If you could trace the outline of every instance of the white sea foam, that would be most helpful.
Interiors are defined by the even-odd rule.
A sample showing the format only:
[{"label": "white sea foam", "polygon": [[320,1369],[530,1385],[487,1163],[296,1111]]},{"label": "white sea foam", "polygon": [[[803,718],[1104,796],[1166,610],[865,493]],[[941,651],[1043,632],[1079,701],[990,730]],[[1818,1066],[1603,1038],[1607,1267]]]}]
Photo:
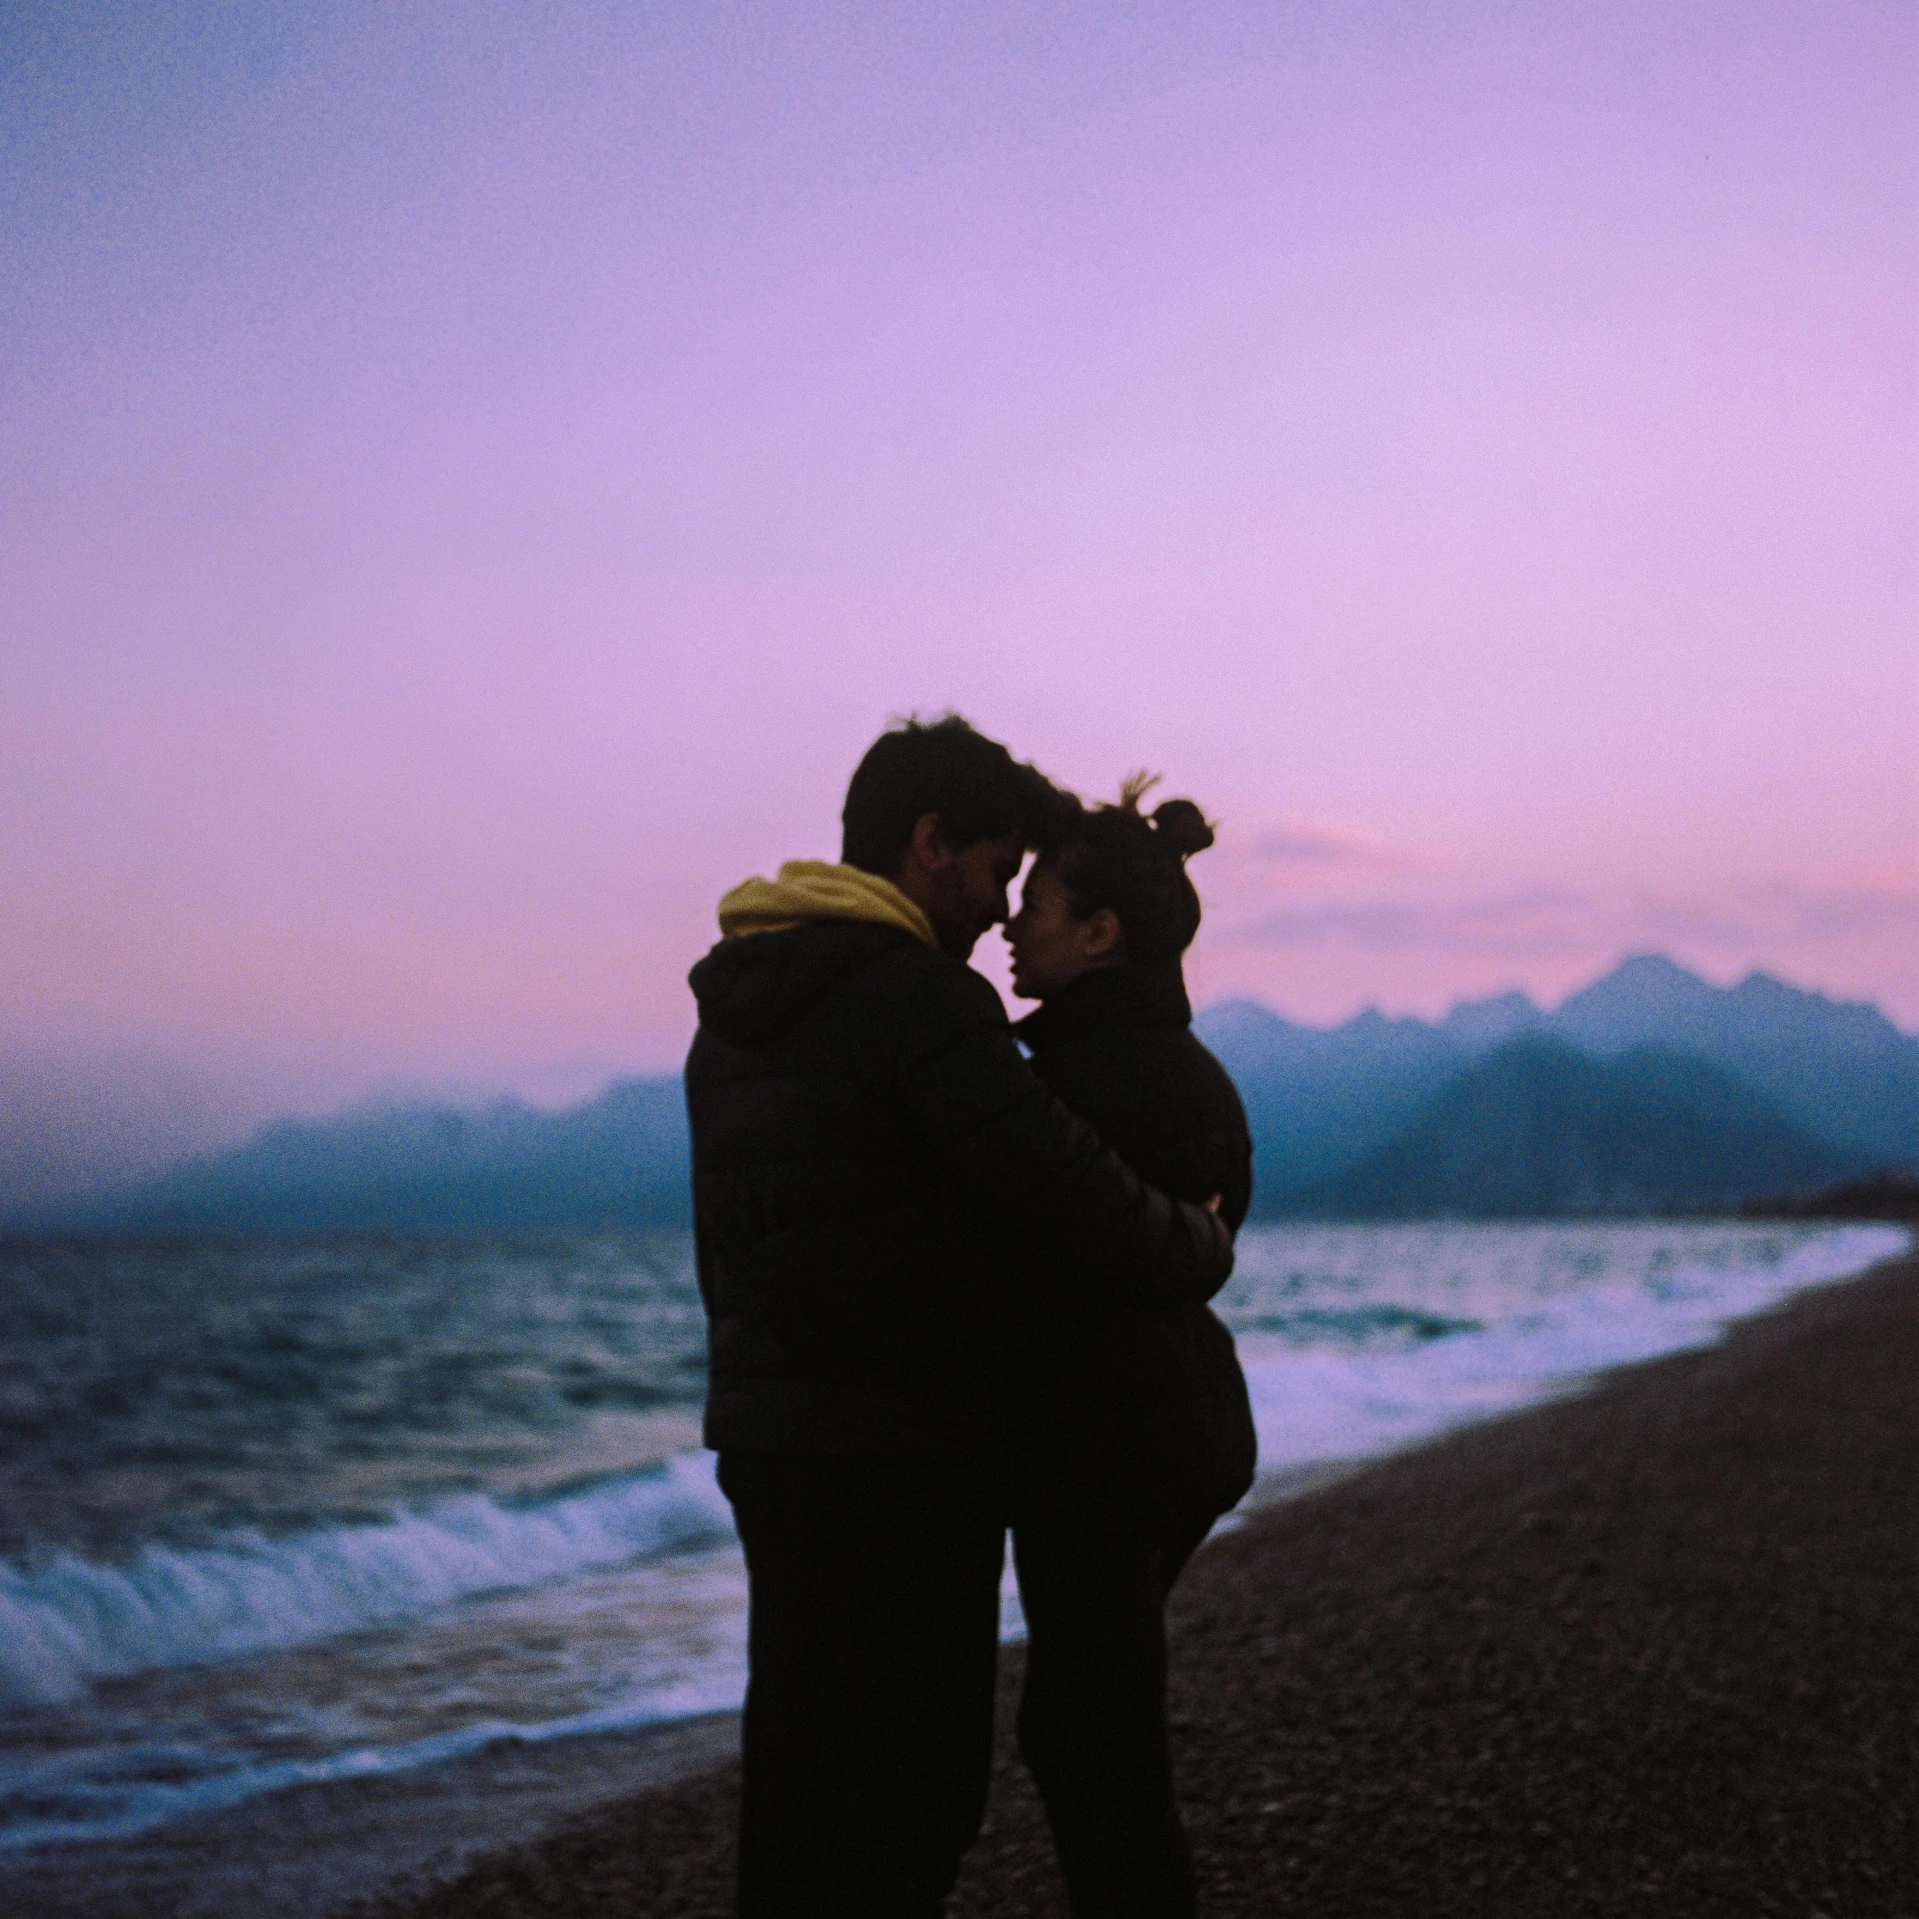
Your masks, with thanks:
[{"label": "white sea foam", "polygon": [[1902,1228],[1871,1225],[1833,1229],[1781,1249],[1775,1260],[1651,1268],[1615,1281],[1515,1304],[1492,1321],[1419,1343],[1347,1350],[1334,1346],[1299,1347],[1254,1334],[1242,1335],[1241,1348],[1259,1432],[1262,1471],[1379,1455],[1464,1423],[1523,1406],[1608,1368],[1712,1343],[1730,1322],[1768,1307],[1796,1291],[1852,1273],[1903,1250],[1909,1239]]},{"label": "white sea foam", "polygon": [[35,1568],[0,1565],[0,1705],[50,1704],[75,1697],[101,1677],[281,1650],[403,1620],[478,1594],[534,1586],[565,1575],[732,1536],[730,1511],[715,1482],[711,1456],[689,1453],[656,1468],[536,1503],[505,1504],[481,1495],[456,1498],[385,1522],[327,1529],[279,1540],[246,1533],[205,1549],[146,1546],[123,1565],[106,1565],[65,1553]]}]

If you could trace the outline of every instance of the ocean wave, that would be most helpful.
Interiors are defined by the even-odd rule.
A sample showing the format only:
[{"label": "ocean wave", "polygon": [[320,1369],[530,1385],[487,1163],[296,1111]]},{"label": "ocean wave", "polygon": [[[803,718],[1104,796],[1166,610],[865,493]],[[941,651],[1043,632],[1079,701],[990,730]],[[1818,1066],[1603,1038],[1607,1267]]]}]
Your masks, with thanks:
[{"label": "ocean wave", "polygon": [[1840,1227],[1794,1247],[1775,1262],[1726,1268],[1678,1268],[1626,1284],[1593,1287],[1536,1303],[1491,1323],[1388,1348],[1291,1347],[1284,1334],[1245,1340],[1241,1349],[1258,1429],[1261,1470],[1369,1457],[1431,1437],[1455,1425],[1511,1410],[1572,1387],[1605,1369],[1709,1344],[1735,1320],[1763,1310],[1798,1290],[1846,1276],[1903,1250],[1910,1240],[1903,1227]]},{"label": "ocean wave", "polygon": [[1234,1331],[1277,1334],[1296,1346],[1304,1347],[1336,1342],[1349,1347],[1383,1344],[1406,1346],[1479,1330],[1480,1322],[1397,1305],[1348,1308],[1304,1307],[1289,1312],[1233,1316]]},{"label": "ocean wave", "polygon": [[709,1455],[687,1454],[651,1469],[536,1502],[513,1504],[471,1494],[382,1522],[323,1529],[281,1540],[246,1532],[209,1548],[144,1547],[125,1564],[107,1565],[65,1553],[31,1569],[0,1563],[0,1705],[46,1705],[77,1697],[99,1678],[291,1648],[403,1620],[478,1594],[534,1586],[565,1575],[729,1538],[732,1522]]},{"label": "ocean wave", "polygon": [[[687,1454],[659,1467],[515,1501],[472,1496],[402,1513],[384,1524],[339,1525],[278,1540],[235,1534],[202,1551],[152,1546],[111,1567],[71,1556],[26,1569],[0,1564],[0,1704],[58,1704],[110,1675],[279,1651],[380,1626],[403,1627],[457,1601],[505,1593],[505,1606],[547,1606],[546,1583],[639,1560],[643,1588],[698,1562],[655,1557],[733,1537],[709,1456]],[[1320,1344],[1301,1349],[1283,1313],[1267,1332],[1243,1326],[1264,1469],[1368,1457],[1574,1387],[1604,1368],[1711,1342],[1732,1322],[1804,1288],[1853,1273],[1909,1243],[1900,1228],[1850,1227],[1784,1238],[1731,1263],[1689,1265],[1663,1254],[1595,1270],[1596,1283],[1569,1290],[1473,1296],[1478,1319],[1452,1318],[1410,1298],[1325,1310]],[[168,1745],[151,1723],[125,1725],[80,1749],[0,1758],[0,1850],[128,1835],[289,1787],[402,1772],[512,1741],[538,1742],[635,1727],[738,1706],[744,1678],[742,1597],[740,1632],[640,1672],[624,1653],[564,1705],[477,1685],[468,1722],[444,1731],[403,1715],[323,1753],[247,1752],[208,1723]],[[1016,1595],[1003,1594],[1003,1634],[1021,1636]]]}]

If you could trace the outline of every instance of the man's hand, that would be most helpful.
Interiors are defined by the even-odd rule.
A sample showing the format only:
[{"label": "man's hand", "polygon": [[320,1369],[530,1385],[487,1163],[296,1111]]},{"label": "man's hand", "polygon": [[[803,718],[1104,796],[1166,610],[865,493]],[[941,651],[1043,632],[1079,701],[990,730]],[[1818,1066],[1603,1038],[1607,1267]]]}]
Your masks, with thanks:
[{"label": "man's hand", "polygon": [[1215,1214],[1220,1211],[1223,1195],[1216,1193],[1205,1202],[1207,1210]]}]

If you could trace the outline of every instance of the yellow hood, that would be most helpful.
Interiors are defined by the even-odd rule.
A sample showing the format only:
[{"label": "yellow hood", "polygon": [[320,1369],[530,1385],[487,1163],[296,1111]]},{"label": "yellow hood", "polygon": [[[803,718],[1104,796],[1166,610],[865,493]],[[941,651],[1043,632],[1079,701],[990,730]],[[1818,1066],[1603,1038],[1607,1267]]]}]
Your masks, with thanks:
[{"label": "yellow hood", "polygon": [[730,938],[784,930],[814,920],[831,919],[873,922],[900,927],[928,946],[936,945],[934,930],[924,911],[888,880],[846,865],[813,860],[796,860],[783,863],[776,879],[750,878],[725,894],[719,905],[719,925],[723,937]]}]

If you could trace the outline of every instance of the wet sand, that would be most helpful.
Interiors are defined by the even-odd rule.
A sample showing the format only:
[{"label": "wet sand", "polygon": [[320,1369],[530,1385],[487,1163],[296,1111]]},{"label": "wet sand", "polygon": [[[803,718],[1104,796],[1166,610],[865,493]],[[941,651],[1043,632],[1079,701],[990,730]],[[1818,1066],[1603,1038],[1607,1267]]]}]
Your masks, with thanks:
[{"label": "wet sand", "polygon": [[[1176,1757],[1208,1915],[1717,1915],[1919,1919],[1919,1259],[1907,1258],[1735,1328],[1723,1346],[1616,1372],[1589,1393],[1465,1431],[1253,1514],[1199,1555],[1173,1602]],[[516,1797],[508,1763],[432,1788],[368,1787],[360,1868],[317,1813],[315,1846],[332,1834],[335,1894],[365,1890],[381,1841],[408,1825],[404,1791],[441,1790],[463,1822],[457,1847],[413,1852],[408,1886],[360,1908],[383,1919],[726,1915],[735,1795],[731,1722],[716,1721],[699,1750],[609,1740],[600,1753],[538,1759],[593,1789],[567,1812],[558,1774]],[[954,1919],[1067,1914],[1042,1816],[1005,1737],[988,1822],[950,1907]],[[120,1915],[288,1911],[256,1869],[247,1906],[244,1835],[207,1820],[200,1881],[101,1884],[99,1902],[15,1908]],[[255,1831],[302,1816],[291,1797],[254,1811]],[[1021,1661],[1005,1658],[1002,1724],[1009,1729]]]}]

